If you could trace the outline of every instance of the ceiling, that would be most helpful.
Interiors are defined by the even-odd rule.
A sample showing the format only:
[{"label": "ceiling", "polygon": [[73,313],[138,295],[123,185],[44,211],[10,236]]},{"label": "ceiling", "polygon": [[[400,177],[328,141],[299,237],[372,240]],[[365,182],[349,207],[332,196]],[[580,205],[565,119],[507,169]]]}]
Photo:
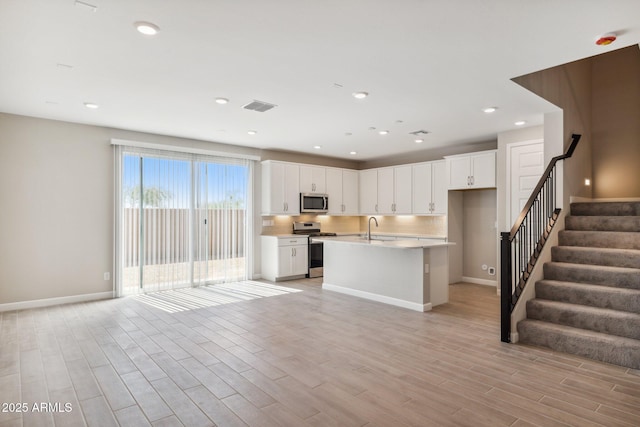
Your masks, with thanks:
[{"label": "ceiling", "polygon": [[[501,132],[518,128],[513,123],[523,119],[527,126],[543,124],[543,114],[557,109],[509,79],[640,42],[640,1],[636,0],[481,0],[131,0],[0,0],[0,108],[2,112],[261,148],[287,150],[355,160],[369,160],[421,150],[492,140]],[[136,21],[150,21],[161,28],[156,36],[142,36],[133,26]],[[254,99],[278,105],[264,114],[241,108]],[[595,39],[606,32],[617,32],[618,40],[610,46],[596,46]],[[411,132],[428,131],[419,145]],[[358,101],[351,94],[365,90],[370,96]],[[481,110],[492,105],[499,109],[488,115]],[[225,106],[215,103],[217,96],[230,100]],[[84,107],[87,102],[99,104],[97,110]]]}]

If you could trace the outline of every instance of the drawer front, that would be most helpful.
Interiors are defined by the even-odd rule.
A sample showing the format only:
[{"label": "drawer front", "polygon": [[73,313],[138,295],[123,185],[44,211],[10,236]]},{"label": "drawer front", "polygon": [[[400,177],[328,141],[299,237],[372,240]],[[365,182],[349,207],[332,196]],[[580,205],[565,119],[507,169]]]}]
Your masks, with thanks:
[{"label": "drawer front", "polygon": [[286,246],[303,245],[307,245],[308,243],[308,237],[289,237],[285,238],[278,238],[278,246]]}]

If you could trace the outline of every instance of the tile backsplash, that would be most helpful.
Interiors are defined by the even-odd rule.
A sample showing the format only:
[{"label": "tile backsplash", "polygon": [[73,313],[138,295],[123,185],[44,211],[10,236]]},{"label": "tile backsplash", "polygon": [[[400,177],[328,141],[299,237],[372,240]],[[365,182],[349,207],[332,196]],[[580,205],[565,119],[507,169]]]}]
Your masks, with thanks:
[{"label": "tile backsplash", "polygon": [[[421,235],[447,236],[447,216],[376,216],[379,226],[375,228],[375,223],[372,222],[372,232],[408,234]],[[367,230],[369,215],[360,217],[360,228],[363,232]]]},{"label": "tile backsplash", "polygon": [[337,216],[319,215],[307,214],[309,215],[291,216],[262,216],[262,220],[273,220],[274,226],[262,226],[262,235],[288,234],[292,233],[292,222],[304,222],[311,221],[320,222],[322,231],[327,232],[344,233],[359,232],[359,216]]},{"label": "tile backsplash", "polygon": [[[314,215],[310,214],[297,216],[262,216],[262,220],[273,220],[273,226],[262,226],[262,235],[288,234],[292,233],[292,222],[297,221],[316,221],[321,223],[321,229],[325,232],[348,233],[360,233],[366,231],[369,216],[340,216]],[[447,236],[447,225],[446,216],[376,216],[379,226],[374,231],[384,233],[391,233],[425,235]]]}]

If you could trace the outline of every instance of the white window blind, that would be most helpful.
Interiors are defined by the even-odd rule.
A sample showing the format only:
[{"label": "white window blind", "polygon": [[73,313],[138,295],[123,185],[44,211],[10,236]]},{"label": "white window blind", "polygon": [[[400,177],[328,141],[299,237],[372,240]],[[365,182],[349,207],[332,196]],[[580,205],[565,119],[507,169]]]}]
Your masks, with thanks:
[{"label": "white window blind", "polygon": [[206,284],[233,282],[247,279],[251,252],[251,214],[253,160],[154,149],[136,146],[115,145],[116,181],[116,233],[115,237],[116,283],[117,296]]}]

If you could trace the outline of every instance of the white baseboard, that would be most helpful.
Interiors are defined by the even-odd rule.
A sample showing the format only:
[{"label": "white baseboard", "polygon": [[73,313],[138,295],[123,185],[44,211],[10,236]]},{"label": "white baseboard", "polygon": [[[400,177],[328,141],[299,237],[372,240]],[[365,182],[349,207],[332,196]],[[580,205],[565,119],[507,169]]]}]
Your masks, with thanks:
[{"label": "white baseboard", "polygon": [[323,282],[322,289],[341,293],[366,299],[384,303],[416,311],[425,312],[432,310],[432,303],[421,304],[386,296],[353,289],[340,286],[333,285]]},{"label": "white baseboard", "polygon": [[107,292],[68,296],[18,302],[0,304],[0,312],[46,307],[56,305],[89,301],[114,298],[114,294],[112,290]]},{"label": "white baseboard", "polygon": [[512,332],[511,331],[510,336],[511,343],[515,344],[516,343],[519,341],[519,336],[518,332]]},{"label": "white baseboard", "polygon": [[570,203],[587,202],[636,202],[640,201],[640,198],[633,198],[635,197],[629,198],[589,198],[577,196],[570,196]]},{"label": "white baseboard", "polygon": [[249,279],[252,280],[257,280],[262,279],[262,275],[260,274],[255,274]]},{"label": "white baseboard", "polygon": [[498,285],[497,280],[490,280],[463,276],[461,281],[470,283],[483,285],[497,287]]}]

